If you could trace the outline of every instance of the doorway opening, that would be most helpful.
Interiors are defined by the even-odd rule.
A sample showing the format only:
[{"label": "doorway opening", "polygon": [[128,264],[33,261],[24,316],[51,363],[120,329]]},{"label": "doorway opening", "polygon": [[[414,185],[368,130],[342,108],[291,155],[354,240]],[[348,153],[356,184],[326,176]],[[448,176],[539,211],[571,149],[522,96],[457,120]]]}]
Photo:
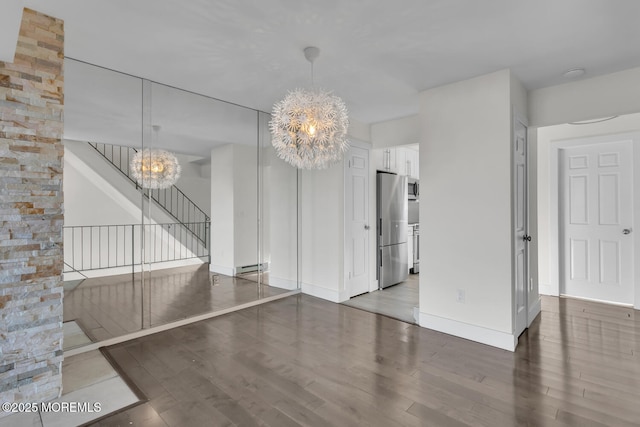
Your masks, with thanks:
[{"label": "doorway opening", "polygon": [[[419,149],[418,144],[368,150],[369,160],[366,191],[361,190],[362,174],[352,167],[360,149],[356,147],[345,161],[345,283],[349,298],[343,304],[371,312],[384,315],[416,325],[418,317],[420,256],[419,243]],[[366,247],[368,279],[365,285],[355,273],[365,262],[359,262],[361,252],[355,249]],[[362,221],[359,215],[360,206],[367,206],[368,218]],[[362,242],[361,235],[368,237],[368,242]]]},{"label": "doorway opening", "polygon": [[557,125],[538,129],[538,222],[540,239],[539,252],[540,294],[578,298],[613,304],[639,307],[640,286],[635,283],[634,276],[640,269],[640,263],[634,254],[640,246],[640,236],[633,230],[639,223],[640,179],[640,114],[629,114],[612,120],[589,123]]}]

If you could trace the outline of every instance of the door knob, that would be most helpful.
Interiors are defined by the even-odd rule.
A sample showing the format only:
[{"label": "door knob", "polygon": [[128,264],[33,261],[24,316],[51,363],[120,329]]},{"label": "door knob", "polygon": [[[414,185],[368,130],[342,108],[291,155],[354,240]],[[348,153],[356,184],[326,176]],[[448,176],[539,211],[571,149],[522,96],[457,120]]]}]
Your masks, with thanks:
[{"label": "door knob", "polygon": [[532,241],[530,240],[532,239],[530,235],[525,234],[524,236],[523,234],[523,240],[528,242]]},{"label": "door knob", "polygon": [[623,229],[622,233],[626,235],[630,234],[632,230],[630,229]]}]

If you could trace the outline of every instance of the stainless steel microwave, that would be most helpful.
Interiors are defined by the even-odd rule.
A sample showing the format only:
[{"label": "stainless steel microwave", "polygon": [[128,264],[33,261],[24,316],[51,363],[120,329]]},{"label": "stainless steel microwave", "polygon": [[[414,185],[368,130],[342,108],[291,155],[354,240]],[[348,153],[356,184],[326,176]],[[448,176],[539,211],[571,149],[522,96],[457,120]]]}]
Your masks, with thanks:
[{"label": "stainless steel microwave", "polygon": [[408,182],[408,199],[411,200],[418,200],[419,198],[419,180],[415,179],[409,179]]}]

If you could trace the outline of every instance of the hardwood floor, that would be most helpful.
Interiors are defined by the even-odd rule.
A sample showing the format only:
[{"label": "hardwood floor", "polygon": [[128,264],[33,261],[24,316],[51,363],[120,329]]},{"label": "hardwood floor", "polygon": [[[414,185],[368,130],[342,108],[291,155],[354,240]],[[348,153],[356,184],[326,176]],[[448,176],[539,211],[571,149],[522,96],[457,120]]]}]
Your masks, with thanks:
[{"label": "hardwood floor", "polygon": [[418,307],[419,303],[419,274],[412,274],[403,282],[393,286],[380,290],[363,294],[350,299],[342,304],[368,311],[374,313],[383,314],[390,317],[410,323],[416,323],[414,316],[414,307]]},{"label": "hardwood floor", "polygon": [[94,425],[123,426],[229,426],[233,425],[312,426],[636,426],[640,424],[640,321],[639,311],[575,300],[543,297],[543,311],[522,338],[515,354],[364,311],[307,296],[299,295],[113,346],[106,350],[149,399],[146,403],[105,419]]},{"label": "hardwood floor", "polygon": [[95,342],[140,330],[144,322],[144,327],[154,326],[209,312],[231,307],[281,293],[286,291],[275,287],[258,286],[255,281],[209,273],[207,264],[152,271],[146,274],[147,279],[143,298],[140,273],[86,279],[78,285],[65,286],[64,305],[64,322],[75,320],[89,337]]}]

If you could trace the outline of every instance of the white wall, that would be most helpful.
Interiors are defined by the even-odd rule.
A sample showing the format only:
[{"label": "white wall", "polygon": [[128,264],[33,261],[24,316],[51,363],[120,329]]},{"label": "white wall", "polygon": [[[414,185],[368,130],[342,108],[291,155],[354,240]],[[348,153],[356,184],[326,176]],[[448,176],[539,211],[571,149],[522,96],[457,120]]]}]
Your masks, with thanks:
[{"label": "white wall", "polygon": [[351,138],[362,141],[371,141],[371,127],[369,124],[363,123],[353,118],[349,118],[348,136]]},{"label": "white wall", "polygon": [[[142,203],[142,195],[128,179],[111,165],[94,149],[85,142],[69,140],[64,140],[65,154],[64,170],[66,183],[64,183],[65,225],[99,225],[122,224],[137,224],[142,222],[142,213],[140,207]],[[176,220],[154,205],[151,211],[152,220],[158,223],[172,223]],[[144,214],[149,215],[146,207]]]},{"label": "white wall", "polygon": [[547,126],[592,119],[615,115],[630,114],[640,112],[640,67],[619,72],[551,87],[534,90],[529,93],[529,117],[530,125],[536,127]]},{"label": "white wall", "polygon": [[2,12],[0,15],[0,61],[4,62],[13,63],[16,49],[20,26],[22,20],[23,2],[22,0],[4,0],[2,6]]},{"label": "white wall", "polygon": [[142,198],[138,196],[137,204],[112,185],[92,168],[84,163],[79,156],[69,149],[71,141],[64,141],[65,146],[64,167],[64,185],[65,225],[70,226],[119,224],[133,224],[141,222],[140,205]]},{"label": "white wall", "polygon": [[258,204],[257,159],[258,153],[256,147],[234,144],[233,148],[234,152],[233,180],[234,190],[234,255],[236,267],[256,265],[258,261]]},{"label": "white wall", "polygon": [[371,125],[371,142],[374,148],[382,148],[395,146],[417,144],[420,140],[420,115],[414,115],[406,117],[375,123]]},{"label": "white wall", "polygon": [[214,148],[211,155],[211,258],[210,271],[231,275],[235,275],[235,241],[234,200],[235,196],[234,187],[234,152],[232,143]]},{"label": "white wall", "polygon": [[258,233],[257,214],[258,210],[257,189],[257,151],[255,147],[233,144],[227,144],[212,149],[211,164],[211,242],[212,252],[210,270],[227,275],[235,275],[238,268],[257,264],[258,248]]},{"label": "white wall", "polygon": [[528,95],[526,90],[520,81],[510,72],[510,97],[513,110],[519,115],[524,118],[528,121]]},{"label": "white wall", "polygon": [[[420,94],[420,117],[421,127],[420,158],[421,205],[420,216],[421,232],[420,325],[504,348],[513,349],[515,342],[513,335],[512,312],[511,147],[511,77],[508,69],[487,75],[426,91]],[[465,293],[465,303],[457,302],[458,289]]]},{"label": "white wall", "polygon": [[300,228],[301,232],[301,247],[300,251],[301,261],[301,284],[302,292],[332,301],[339,302],[348,299],[344,281],[344,166],[342,161],[326,170],[302,171],[300,208],[301,212]]},{"label": "white wall", "polygon": [[210,216],[211,200],[211,194],[210,163],[200,164],[198,161],[194,162],[193,156],[187,156],[179,154],[175,154],[181,166],[181,175],[175,185],[194,203],[207,215]]},{"label": "white wall", "polygon": [[297,237],[298,228],[297,223],[297,169],[278,158],[273,147],[269,146],[263,150],[263,173],[264,179],[263,196],[264,228],[263,233],[264,253],[263,260],[269,261],[269,285],[287,289],[297,289],[298,248]]}]

